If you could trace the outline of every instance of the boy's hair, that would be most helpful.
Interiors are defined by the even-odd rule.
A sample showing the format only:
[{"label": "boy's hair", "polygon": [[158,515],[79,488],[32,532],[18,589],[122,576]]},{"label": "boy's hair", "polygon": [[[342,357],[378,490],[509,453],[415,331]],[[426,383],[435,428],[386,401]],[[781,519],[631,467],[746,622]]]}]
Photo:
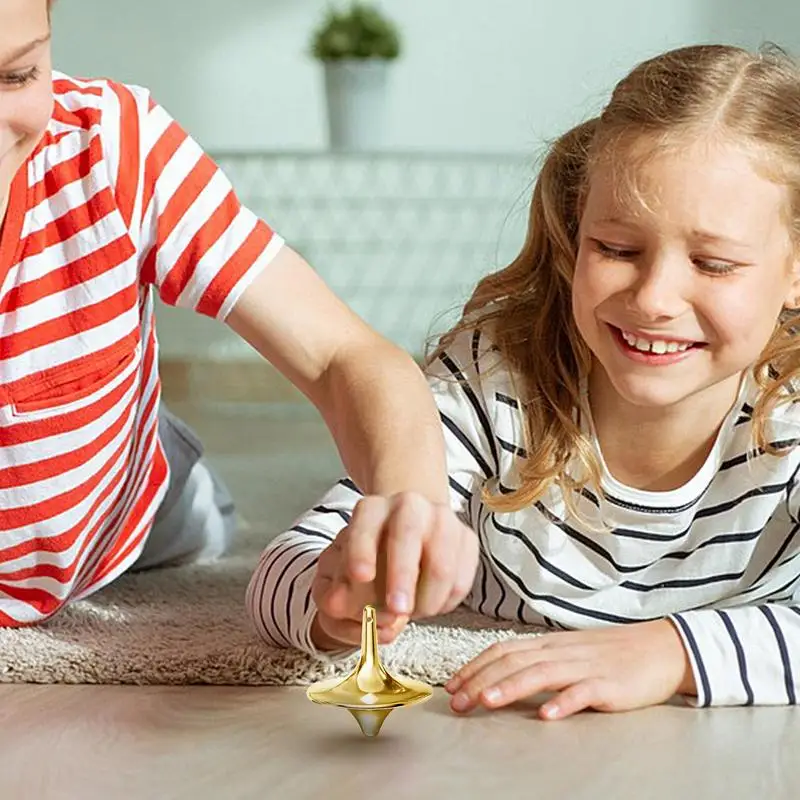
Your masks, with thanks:
[{"label": "boy's hair", "polygon": [[[686,142],[686,134],[709,133],[727,135],[766,156],[762,163],[770,178],[786,186],[790,197],[790,228],[795,245],[800,247],[800,71],[792,60],[776,47],[764,48],[757,55],[732,46],[708,45],[679,48],[641,63],[618,84],[602,114],[573,128],[554,142],[546,156],[534,188],[526,240],[520,253],[509,266],[482,279],[466,304],[460,322],[441,338],[432,359],[462,331],[484,329],[499,349],[504,363],[516,378],[524,415],[527,456],[519,462],[520,486],[512,492],[483,498],[496,511],[515,511],[536,501],[553,483],[561,488],[569,508],[575,513],[574,492],[589,483],[600,493],[600,462],[589,439],[580,431],[581,383],[591,367],[590,352],[577,331],[572,312],[571,287],[578,246],[579,219],[591,168],[605,158],[632,176],[615,154],[632,154],[628,145],[646,135],[648,144],[661,149]],[[800,344],[794,334],[798,316],[788,311],[780,320],[754,371],[762,392],[754,409],[754,444],[770,454],[779,452],[768,440],[766,420],[777,403],[792,399],[791,386],[800,375]],[[619,185],[635,192],[637,187],[624,179]],[[578,468],[573,479],[567,473],[568,463]]]}]

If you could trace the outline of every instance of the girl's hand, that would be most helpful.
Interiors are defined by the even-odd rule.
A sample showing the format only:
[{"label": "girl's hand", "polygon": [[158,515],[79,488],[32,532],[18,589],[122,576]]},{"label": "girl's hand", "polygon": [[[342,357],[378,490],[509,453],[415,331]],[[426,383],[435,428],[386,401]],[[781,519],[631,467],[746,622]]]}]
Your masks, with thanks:
[{"label": "girl's hand", "polygon": [[537,637],[520,638],[493,645],[459,670],[444,688],[452,695],[451,707],[457,712],[468,712],[481,705],[489,709],[495,709],[543,692],[556,692],[555,696],[538,709],[543,719],[560,719],[589,708],[601,711],[623,711],[663,703],[677,693],[694,695],[696,688],[690,664],[681,639],[670,620],[660,620],[588,631],[545,634]]},{"label": "girl's hand", "polygon": [[321,555],[312,589],[312,596],[318,608],[311,639],[322,649],[336,649],[336,645],[360,643],[363,606],[372,603],[378,611],[379,642],[386,643],[393,641],[410,619],[441,615],[454,610],[471,590],[478,563],[478,543],[476,534],[462,523],[449,507],[432,503],[420,494],[404,493],[392,497],[366,496],[356,506],[351,521]]}]

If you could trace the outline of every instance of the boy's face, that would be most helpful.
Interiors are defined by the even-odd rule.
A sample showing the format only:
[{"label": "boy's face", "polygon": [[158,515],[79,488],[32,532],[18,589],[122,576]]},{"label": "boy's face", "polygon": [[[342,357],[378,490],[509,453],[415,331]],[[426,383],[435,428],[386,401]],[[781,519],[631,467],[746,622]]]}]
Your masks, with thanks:
[{"label": "boy's face", "polygon": [[15,175],[42,138],[51,116],[53,103],[52,94],[50,34],[47,0],[0,0],[0,225],[4,222],[10,185]]}]

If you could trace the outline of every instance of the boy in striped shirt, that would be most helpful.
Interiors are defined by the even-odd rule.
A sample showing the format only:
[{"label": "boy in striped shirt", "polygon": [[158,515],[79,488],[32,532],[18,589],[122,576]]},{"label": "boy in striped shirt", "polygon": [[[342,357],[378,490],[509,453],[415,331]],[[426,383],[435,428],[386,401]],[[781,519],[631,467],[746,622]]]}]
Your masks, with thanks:
[{"label": "boy in striped shirt", "polygon": [[319,407],[346,463],[369,493],[399,499],[416,490],[438,504],[448,500],[443,444],[434,405],[421,374],[408,356],[378,336],[332,295],[306,263],[265,224],[240,204],[223,174],[146,90],[105,80],[76,80],[51,70],[49,0],[1,0],[0,13],[0,625],[15,626],[43,621],[69,602],[96,591],[128,569],[177,562],[221,551],[230,533],[230,499],[201,458],[201,447],[190,430],[161,406],[152,295],[225,322],[288,376]]}]

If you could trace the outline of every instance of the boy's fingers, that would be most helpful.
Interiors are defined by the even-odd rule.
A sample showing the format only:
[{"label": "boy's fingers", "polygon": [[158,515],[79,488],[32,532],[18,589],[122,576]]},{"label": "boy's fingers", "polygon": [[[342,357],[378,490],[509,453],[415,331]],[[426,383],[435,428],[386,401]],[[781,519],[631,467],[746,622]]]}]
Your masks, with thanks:
[{"label": "boy's fingers", "polygon": [[347,540],[345,548],[346,568],[347,576],[352,580],[360,583],[374,581],[377,569],[377,551],[381,533],[389,511],[389,502],[386,498],[375,496],[364,497],[357,505],[347,530]]},{"label": "boy's fingers", "polygon": [[333,639],[354,645],[359,644],[361,635],[360,626],[356,623],[349,620],[339,620],[327,618],[326,616],[319,617],[319,623],[324,633]]},{"label": "boy's fingers", "polygon": [[461,551],[454,585],[442,613],[449,613],[456,609],[467,596],[473,587],[478,564],[478,555],[477,536],[469,529],[462,537]]},{"label": "boy's fingers", "polygon": [[312,583],[311,592],[312,599],[319,609],[324,602],[327,595],[332,587],[332,578],[318,573]]},{"label": "boy's fingers", "polygon": [[341,612],[346,603],[346,599],[343,594],[347,589],[343,584],[326,579],[318,579],[312,588],[312,597],[319,611],[326,615],[337,619],[346,616]]},{"label": "boy's fingers", "polygon": [[442,613],[452,593],[456,579],[456,573],[461,549],[460,531],[455,520],[445,507],[435,509],[435,517],[432,523],[434,529],[423,548],[421,577],[417,597],[415,616],[430,616]]},{"label": "boy's fingers", "polygon": [[339,567],[342,557],[341,544],[335,540],[323,550],[317,563],[317,575],[323,575],[327,577],[334,577],[339,571]]},{"label": "boy's fingers", "polygon": [[[320,620],[320,625],[325,633],[332,638],[353,645],[359,645],[361,641],[361,624],[351,620],[333,620],[322,617]],[[388,644],[396,638],[398,632],[396,628],[391,627],[378,628],[378,640],[379,644]]]},{"label": "boy's fingers", "polygon": [[[323,613],[319,616],[319,623],[325,633],[332,638],[355,645],[361,644],[362,622],[351,619],[337,619]],[[408,622],[408,617],[398,617],[393,615],[393,622],[389,622],[385,617],[382,621],[379,615],[378,640],[380,644],[387,644],[393,641]]]},{"label": "boy's fingers", "polygon": [[363,610],[365,605],[379,606],[379,600],[376,593],[376,587],[374,583],[362,584],[354,584],[339,581],[331,590],[330,609],[331,615],[337,618],[361,621],[363,616]]},{"label": "boy's fingers", "polygon": [[338,576],[340,571],[339,564],[341,560],[341,555],[339,549],[334,542],[322,551],[318,560],[314,579],[312,585],[312,598],[319,608],[325,596]]},{"label": "boy's fingers", "polygon": [[353,611],[355,604],[351,601],[352,592],[351,588],[345,583],[334,581],[329,584],[326,593],[321,598],[318,604],[318,608],[330,617],[338,620],[357,619]]},{"label": "boy's fingers", "polygon": [[433,512],[429,503],[423,497],[408,493],[398,500],[388,521],[385,536],[381,546],[385,553],[385,595],[387,607],[397,614],[409,614],[413,612],[424,542],[429,535]]},{"label": "boy's fingers", "polygon": [[378,611],[376,617],[377,626],[380,628],[391,628],[403,624],[408,621],[408,617],[387,611]]}]

